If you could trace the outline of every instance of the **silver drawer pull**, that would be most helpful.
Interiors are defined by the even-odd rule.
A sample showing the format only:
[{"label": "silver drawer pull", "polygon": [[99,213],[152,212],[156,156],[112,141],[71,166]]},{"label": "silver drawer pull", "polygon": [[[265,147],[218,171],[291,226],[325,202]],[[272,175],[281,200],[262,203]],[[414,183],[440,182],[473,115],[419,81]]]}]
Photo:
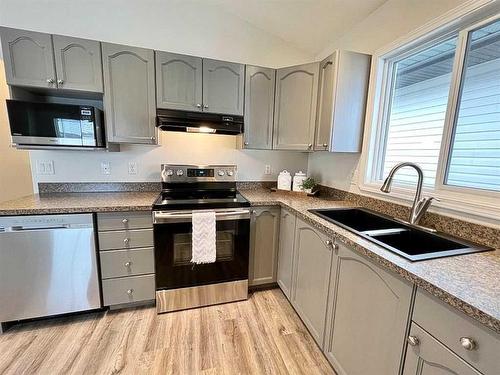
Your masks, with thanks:
[{"label": "silver drawer pull", "polygon": [[123,224],[127,224],[129,220],[126,218],[125,217],[122,221]]},{"label": "silver drawer pull", "polygon": [[417,346],[421,343],[420,342],[418,338],[419,337],[413,336],[409,336],[407,339],[408,344],[412,346]]},{"label": "silver drawer pull", "polygon": [[125,263],[124,264],[125,267],[130,268],[132,264],[132,263],[133,262],[129,261]]},{"label": "silver drawer pull", "polygon": [[476,342],[472,339],[468,337],[461,337],[460,340],[461,345],[465,350],[469,350],[470,351],[476,349],[477,346]]},{"label": "silver drawer pull", "polygon": [[126,244],[128,244],[130,240],[129,238],[126,238],[122,241]]},{"label": "silver drawer pull", "polygon": [[132,295],[134,290],[132,289],[128,289],[127,292],[128,295]]}]

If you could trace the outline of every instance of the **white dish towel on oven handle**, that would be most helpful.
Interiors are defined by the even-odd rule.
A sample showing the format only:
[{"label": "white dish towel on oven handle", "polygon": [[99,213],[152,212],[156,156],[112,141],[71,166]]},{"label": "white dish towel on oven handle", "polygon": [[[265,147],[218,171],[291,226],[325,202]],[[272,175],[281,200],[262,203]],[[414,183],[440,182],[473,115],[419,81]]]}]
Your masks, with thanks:
[{"label": "white dish towel on oven handle", "polygon": [[192,217],[192,257],[191,262],[196,264],[213,263],[216,261],[216,216],[214,211],[204,211],[200,212],[193,212]]}]

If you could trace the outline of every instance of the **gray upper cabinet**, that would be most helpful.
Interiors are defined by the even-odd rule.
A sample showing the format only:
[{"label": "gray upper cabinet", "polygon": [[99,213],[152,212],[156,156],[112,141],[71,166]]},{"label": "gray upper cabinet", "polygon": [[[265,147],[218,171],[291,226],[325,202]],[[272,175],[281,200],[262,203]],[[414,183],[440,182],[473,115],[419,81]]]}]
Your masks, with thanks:
[{"label": "gray upper cabinet", "polygon": [[296,216],[283,208],[281,211],[280,226],[279,251],[278,260],[278,265],[277,280],[278,284],[285,295],[289,299],[291,298],[292,278],[293,265],[295,232],[296,222]]},{"label": "gray upper cabinet", "polygon": [[252,66],[247,65],[245,76],[245,114],[244,123],[245,127],[244,138],[244,148],[255,149],[272,149],[273,123],[275,87],[275,79],[276,73],[275,69]]},{"label": "gray upper cabinet", "polygon": [[256,208],[252,211],[251,232],[251,241],[249,273],[249,284],[253,286],[272,283],[276,282],[276,276],[278,256],[278,248],[280,228],[280,207],[261,207]]},{"label": "gray upper cabinet", "polygon": [[368,55],[346,51],[337,50],[320,63],[320,71],[318,101],[314,150],[326,150],[332,152],[360,152],[362,139],[371,57]]},{"label": "gray upper cabinet", "polygon": [[203,110],[209,112],[226,114],[243,115],[244,97],[245,66],[240,64],[208,59],[203,59]]},{"label": "gray upper cabinet", "polygon": [[419,341],[412,341],[414,345],[408,344],[405,361],[403,375],[480,375],[480,373],[463,361],[457,356],[419,326],[413,323],[411,327],[410,336],[417,339]]},{"label": "gray upper cabinet", "polygon": [[57,87],[60,89],[77,90],[91,92],[103,92],[102,67],[100,42],[96,41],[56,35],[53,35],[53,42],[55,61],[57,76]]},{"label": "gray upper cabinet", "polygon": [[133,143],[156,144],[156,135],[155,118],[156,114],[155,89],[154,52],[152,50],[107,43],[102,43],[104,81],[105,89],[104,102],[106,118],[106,124],[108,141],[113,143]]},{"label": "gray upper cabinet", "polygon": [[1,28],[1,38],[3,55],[6,73],[6,82],[11,85],[56,88],[56,73],[55,69],[51,35],[42,33],[6,28]]},{"label": "gray upper cabinet", "polygon": [[277,70],[274,125],[274,134],[273,143],[275,149],[290,150],[312,150],[314,138],[318,85],[319,67],[319,63],[311,63],[298,66],[284,68]]},{"label": "gray upper cabinet", "polygon": [[[325,336],[324,351],[339,375],[360,375],[364,374],[383,375],[399,373],[405,343],[407,326],[411,307],[413,288],[411,283],[387,271],[339,243],[337,263],[332,275],[327,322],[327,332]],[[359,359],[362,352],[362,360]]]},{"label": "gray upper cabinet", "polygon": [[332,248],[331,241],[323,234],[301,220],[297,219],[295,234],[294,266],[291,304],[295,308],[319,346],[323,346],[323,339],[324,333],[332,255]]},{"label": "gray upper cabinet", "polygon": [[156,86],[157,108],[174,109],[192,111],[202,111],[202,105],[203,101],[202,94],[202,58],[159,51],[156,51]]}]

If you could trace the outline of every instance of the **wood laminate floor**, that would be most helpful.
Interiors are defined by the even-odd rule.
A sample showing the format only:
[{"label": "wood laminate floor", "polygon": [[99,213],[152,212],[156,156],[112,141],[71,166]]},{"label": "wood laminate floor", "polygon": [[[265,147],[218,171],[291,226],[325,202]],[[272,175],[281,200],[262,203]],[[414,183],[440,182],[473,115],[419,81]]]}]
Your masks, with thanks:
[{"label": "wood laminate floor", "polygon": [[279,289],[254,292],[246,301],[157,315],[154,307],[146,307],[81,315],[22,324],[13,327],[0,337],[0,374],[159,374],[334,374],[326,359],[287,300]]}]

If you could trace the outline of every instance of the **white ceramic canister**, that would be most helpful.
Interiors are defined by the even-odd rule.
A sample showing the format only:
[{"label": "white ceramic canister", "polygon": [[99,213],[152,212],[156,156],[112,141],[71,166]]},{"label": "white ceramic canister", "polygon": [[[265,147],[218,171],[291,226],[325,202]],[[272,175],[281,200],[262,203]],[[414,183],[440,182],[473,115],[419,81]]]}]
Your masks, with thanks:
[{"label": "white ceramic canister", "polygon": [[277,188],[282,190],[286,190],[290,191],[291,189],[292,179],[291,174],[286,170],[281,171],[278,176],[278,181]]},{"label": "white ceramic canister", "polygon": [[307,178],[306,174],[301,171],[300,171],[296,173],[295,174],[293,178],[293,191],[303,191],[302,184]]}]

